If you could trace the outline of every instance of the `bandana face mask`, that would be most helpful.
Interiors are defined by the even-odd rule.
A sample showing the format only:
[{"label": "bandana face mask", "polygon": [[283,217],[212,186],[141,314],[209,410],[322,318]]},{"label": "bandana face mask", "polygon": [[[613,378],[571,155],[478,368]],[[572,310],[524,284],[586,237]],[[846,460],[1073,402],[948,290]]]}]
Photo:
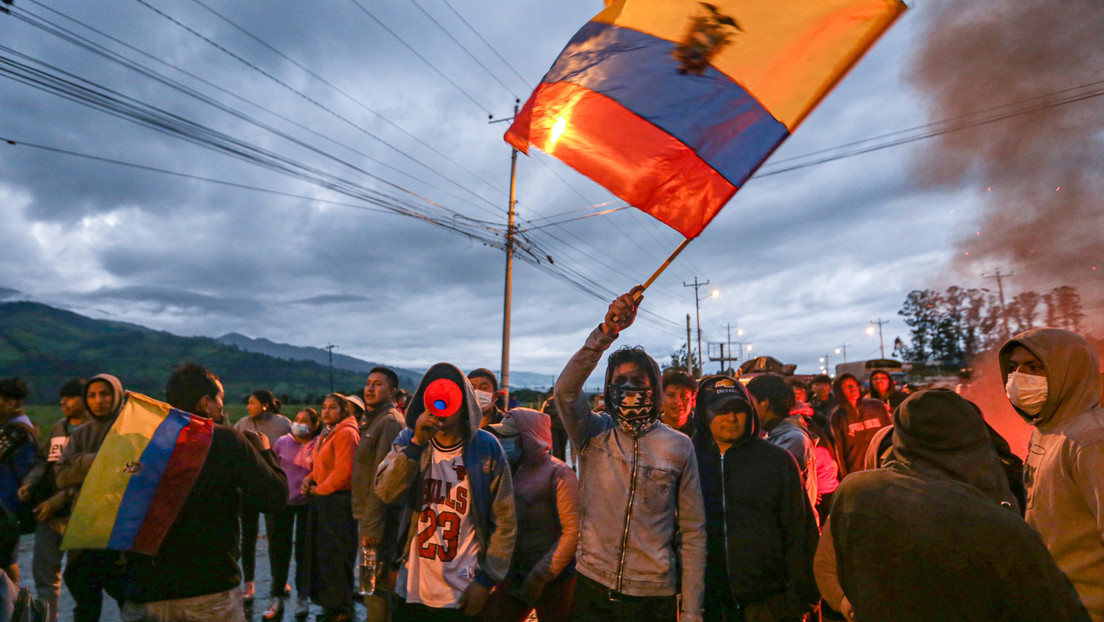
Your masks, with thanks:
[{"label": "bandana face mask", "polygon": [[653,407],[654,403],[654,391],[650,388],[638,388],[631,385],[615,385],[610,389],[611,399],[610,410],[624,431],[633,435],[637,435],[651,428],[658,420],[658,415]]}]

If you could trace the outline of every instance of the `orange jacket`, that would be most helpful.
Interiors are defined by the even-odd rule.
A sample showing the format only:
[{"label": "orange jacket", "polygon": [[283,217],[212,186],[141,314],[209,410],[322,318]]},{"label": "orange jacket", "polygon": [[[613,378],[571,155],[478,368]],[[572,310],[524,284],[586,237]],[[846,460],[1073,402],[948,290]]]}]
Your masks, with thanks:
[{"label": "orange jacket", "polygon": [[346,417],[324,438],[317,443],[314,452],[312,469],[310,477],[316,484],[315,495],[328,495],[338,491],[351,489],[352,469],[356,450],[360,437],[355,417]]}]

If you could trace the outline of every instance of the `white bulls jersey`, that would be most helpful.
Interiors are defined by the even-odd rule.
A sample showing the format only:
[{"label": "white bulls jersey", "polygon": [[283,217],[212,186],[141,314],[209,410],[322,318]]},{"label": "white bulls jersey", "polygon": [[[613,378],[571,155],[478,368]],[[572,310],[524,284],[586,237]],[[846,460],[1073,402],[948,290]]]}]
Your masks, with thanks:
[{"label": "white bulls jersey", "polygon": [[462,458],[462,445],[443,447],[433,441],[427,450],[431,452],[429,473],[423,478],[417,532],[411,542],[406,563],[398,581],[399,596],[405,585],[405,600],[410,603],[419,603],[436,608],[457,608],[460,597],[474,578],[478,549],[470,510],[471,498],[469,482]]}]

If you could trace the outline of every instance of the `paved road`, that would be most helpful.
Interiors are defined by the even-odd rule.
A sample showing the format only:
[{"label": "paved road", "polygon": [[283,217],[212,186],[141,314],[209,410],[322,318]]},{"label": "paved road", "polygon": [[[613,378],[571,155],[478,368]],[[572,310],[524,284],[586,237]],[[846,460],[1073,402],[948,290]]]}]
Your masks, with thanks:
[{"label": "paved road", "polygon": [[[262,519],[261,524],[261,533],[257,546],[256,583],[257,598],[252,612],[247,611],[247,620],[260,622],[262,613],[267,605],[267,596],[270,592],[270,577],[267,538],[264,532],[264,523]],[[21,537],[18,552],[18,561],[21,573],[21,586],[30,588],[33,594],[35,589],[32,572],[33,542],[34,535],[30,534]],[[61,593],[59,618],[61,622],[72,620],[73,615],[74,601],[63,584]],[[105,602],[101,622],[121,622],[119,611],[109,597],[105,597]],[[284,620],[289,621],[295,620],[292,614],[294,603],[294,596],[288,600]],[[363,620],[366,614],[364,608],[358,605],[356,619]],[[321,608],[311,605],[312,619],[321,613]],[[295,576],[295,563],[292,559],[291,577]]]}]

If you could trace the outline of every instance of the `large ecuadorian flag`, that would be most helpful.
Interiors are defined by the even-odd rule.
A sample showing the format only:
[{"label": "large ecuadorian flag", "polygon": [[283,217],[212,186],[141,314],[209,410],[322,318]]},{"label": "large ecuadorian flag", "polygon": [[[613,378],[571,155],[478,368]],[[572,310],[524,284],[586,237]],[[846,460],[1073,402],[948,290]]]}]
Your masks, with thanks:
[{"label": "large ecuadorian flag", "polygon": [[635,0],[614,0],[573,37],[517,116],[504,139],[526,154],[530,145],[556,157],[689,238],[697,236],[740,187],[906,8],[900,0]]},{"label": "large ecuadorian flag", "polygon": [[211,445],[214,424],[211,420],[184,412],[140,394],[128,392],[125,403],[103,442],[83,484],[63,540],[62,549],[107,549],[136,552],[149,555],[156,554],[191,490]]}]

